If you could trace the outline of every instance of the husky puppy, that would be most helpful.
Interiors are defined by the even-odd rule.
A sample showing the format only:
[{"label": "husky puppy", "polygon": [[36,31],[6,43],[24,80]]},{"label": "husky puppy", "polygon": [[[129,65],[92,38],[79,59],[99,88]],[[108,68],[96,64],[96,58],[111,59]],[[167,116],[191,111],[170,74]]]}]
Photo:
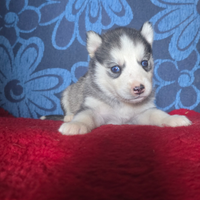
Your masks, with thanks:
[{"label": "husky puppy", "polygon": [[[154,94],[152,86],[152,81],[154,64],[152,55],[153,33],[153,29],[150,23],[146,21],[140,31],[130,28],[121,27],[114,30],[109,31],[103,35],[99,35],[91,31],[87,32],[87,48],[90,58],[89,68],[87,74],[79,79],[77,83],[71,85],[65,89],[62,95],[61,102],[65,115],[63,116],[64,122],[59,128],[59,132],[65,135],[85,134],[95,128],[105,124],[135,124],[178,127],[176,126],[187,126],[192,123],[185,116],[175,115],[171,116],[165,112],[157,109],[154,103]],[[52,117],[45,116],[41,119]]]}]

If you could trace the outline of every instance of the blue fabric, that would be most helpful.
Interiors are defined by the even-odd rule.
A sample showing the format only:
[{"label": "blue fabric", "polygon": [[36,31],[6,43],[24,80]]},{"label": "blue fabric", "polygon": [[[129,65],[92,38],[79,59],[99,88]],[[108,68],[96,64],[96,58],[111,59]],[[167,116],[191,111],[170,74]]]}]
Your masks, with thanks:
[{"label": "blue fabric", "polygon": [[82,0],[13,0],[0,0],[0,7],[0,106],[7,110],[14,115],[18,117],[26,117],[37,118],[42,115],[55,114],[62,114],[60,103],[60,96],[62,91],[72,83],[77,81],[87,70],[89,59],[85,46],[86,44],[86,31],[92,30],[99,33],[103,33],[109,29],[119,26],[127,26],[139,29],[145,21],[150,20],[154,27],[155,32],[154,53],[155,66],[154,85],[156,89],[156,105],[163,110],[168,111],[180,108],[186,108],[195,110],[200,112],[200,5],[200,1],[196,0]]}]

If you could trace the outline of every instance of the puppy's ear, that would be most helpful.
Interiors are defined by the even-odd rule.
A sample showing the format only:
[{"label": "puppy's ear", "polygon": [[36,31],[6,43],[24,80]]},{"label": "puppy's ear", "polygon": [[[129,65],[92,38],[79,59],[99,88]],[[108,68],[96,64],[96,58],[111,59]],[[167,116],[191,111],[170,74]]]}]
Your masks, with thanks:
[{"label": "puppy's ear", "polygon": [[153,42],[154,33],[153,32],[153,28],[150,22],[148,22],[148,21],[144,23],[140,31],[142,36],[146,39],[148,43],[152,46]]},{"label": "puppy's ear", "polygon": [[102,39],[100,35],[92,31],[88,31],[90,32],[87,32],[87,50],[89,54],[90,57],[93,58],[95,53],[97,49],[102,43]]}]

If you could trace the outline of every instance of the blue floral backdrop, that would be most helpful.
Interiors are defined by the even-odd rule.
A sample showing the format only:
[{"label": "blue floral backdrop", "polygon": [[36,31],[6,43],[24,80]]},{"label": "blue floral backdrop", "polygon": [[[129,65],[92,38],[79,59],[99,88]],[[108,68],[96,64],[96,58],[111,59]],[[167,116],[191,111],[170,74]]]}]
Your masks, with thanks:
[{"label": "blue floral backdrop", "polygon": [[192,109],[200,112],[200,1],[196,0],[36,0],[0,0],[0,106],[14,115],[18,117],[26,117],[37,118],[42,115],[53,114],[61,114],[60,99],[61,92],[72,83],[77,81],[87,70],[89,58],[85,47],[86,43],[86,31],[92,30],[101,33],[118,26],[127,26],[139,29],[145,21],[150,20],[154,27],[155,32],[154,53],[155,66],[154,85],[156,89],[156,105],[163,110],[170,111],[174,109],[185,108]]}]

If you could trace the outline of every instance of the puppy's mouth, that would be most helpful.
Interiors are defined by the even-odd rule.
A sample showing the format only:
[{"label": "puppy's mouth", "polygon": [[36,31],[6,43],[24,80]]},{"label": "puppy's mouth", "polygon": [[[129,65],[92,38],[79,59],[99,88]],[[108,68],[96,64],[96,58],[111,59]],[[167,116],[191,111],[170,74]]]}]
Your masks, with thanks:
[{"label": "puppy's mouth", "polygon": [[126,98],[122,97],[118,94],[117,95],[120,100],[121,101],[127,103],[137,103],[142,101],[147,98],[147,96],[139,94],[135,97],[128,99],[130,98]]}]

